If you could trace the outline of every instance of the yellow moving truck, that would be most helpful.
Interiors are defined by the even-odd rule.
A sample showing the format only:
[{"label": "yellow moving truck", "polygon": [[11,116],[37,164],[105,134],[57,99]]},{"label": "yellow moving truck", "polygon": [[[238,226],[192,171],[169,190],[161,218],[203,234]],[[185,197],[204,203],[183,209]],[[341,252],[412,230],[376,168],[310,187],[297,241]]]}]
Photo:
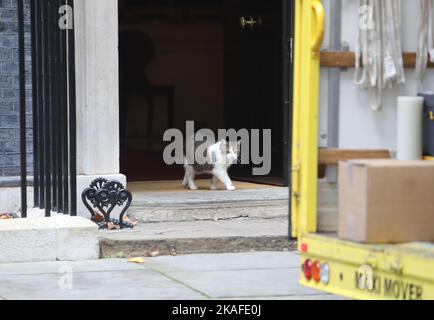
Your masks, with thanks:
[{"label": "yellow moving truck", "polygon": [[295,22],[294,103],[293,117],[292,174],[292,216],[291,221],[292,235],[298,239],[298,244],[302,259],[301,264],[301,284],[313,288],[357,299],[392,299],[419,300],[434,299],[434,243],[411,243],[392,245],[370,245],[341,240],[334,233],[321,233],[317,231],[318,209],[318,124],[319,112],[318,108],[320,72],[320,48],[324,37],[325,21],[325,13],[321,0],[296,0]]}]

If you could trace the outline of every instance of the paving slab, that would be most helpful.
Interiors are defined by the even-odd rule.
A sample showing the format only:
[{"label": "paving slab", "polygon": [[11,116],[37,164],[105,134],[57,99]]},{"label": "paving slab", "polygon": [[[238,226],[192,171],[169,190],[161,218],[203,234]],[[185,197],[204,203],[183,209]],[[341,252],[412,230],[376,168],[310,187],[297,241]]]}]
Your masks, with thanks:
[{"label": "paving slab", "polygon": [[112,271],[121,271],[142,270],[147,268],[146,266],[137,264],[129,263],[124,259],[112,259],[108,260],[72,261],[43,262],[8,264],[0,264],[0,279],[12,275],[26,275],[59,273],[59,270],[66,267],[70,267],[73,272],[89,272]]},{"label": "paving slab", "polygon": [[304,295],[318,295],[318,291],[303,287],[293,280],[299,278],[300,271],[293,269],[264,269],[262,270],[205,271],[197,272],[169,272],[167,274],[178,281],[188,285],[213,298],[221,299],[238,297],[277,296]]},{"label": "paving slab", "polygon": [[298,253],[284,252],[250,252],[241,254],[233,253],[217,255],[202,254],[194,255],[188,255],[176,257],[165,256],[147,260],[146,265],[160,271],[169,273],[174,272],[199,272],[203,271],[244,270],[258,270],[265,269],[269,270],[276,269],[295,269],[300,270],[300,257]]},{"label": "paving slab", "polygon": [[63,274],[16,275],[9,276],[7,279],[1,279],[0,295],[8,299],[57,300],[71,299],[78,300],[149,300],[196,299],[203,299],[204,296],[182,284],[177,283],[158,273],[147,270],[140,270],[126,271],[122,271],[79,273],[73,273],[73,285],[71,289],[62,289],[59,284],[62,280]]},{"label": "paving slab", "polygon": [[124,259],[111,259],[77,262],[51,262],[8,264],[0,265],[0,299],[39,300],[53,299],[57,300],[70,299],[91,300],[95,299],[134,300],[147,299],[151,300],[200,299],[316,299],[338,299],[336,297],[298,285],[299,273],[299,258],[296,253],[286,252],[252,252],[250,253],[195,255],[187,256],[146,258],[144,265],[129,263]]}]

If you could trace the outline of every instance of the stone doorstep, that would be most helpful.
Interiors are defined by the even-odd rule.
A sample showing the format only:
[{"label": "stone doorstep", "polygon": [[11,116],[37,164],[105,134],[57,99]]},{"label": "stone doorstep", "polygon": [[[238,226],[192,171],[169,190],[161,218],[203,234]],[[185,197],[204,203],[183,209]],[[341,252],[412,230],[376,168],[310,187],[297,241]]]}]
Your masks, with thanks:
[{"label": "stone doorstep", "polygon": [[216,191],[206,191],[202,190],[194,191],[187,191],[167,192],[163,191],[159,192],[149,192],[145,193],[141,192],[133,192],[134,200],[133,205],[139,206],[158,205],[191,205],[229,203],[246,203],[258,201],[288,201],[289,195],[288,188],[275,187],[275,188],[244,190],[237,190],[233,192],[230,192],[222,190]]},{"label": "stone doorstep", "polygon": [[253,200],[249,202],[223,201],[221,203],[197,204],[179,204],[169,205],[171,204],[152,205],[141,207],[131,207],[128,213],[131,218],[136,219],[143,223],[176,222],[195,221],[218,220],[224,220],[241,218],[266,219],[270,219],[288,216],[288,200],[274,201],[262,200]]},{"label": "stone doorstep", "polygon": [[[200,191],[192,192],[188,191],[176,192],[159,192],[144,194],[133,194],[134,200],[128,214],[131,218],[136,219],[142,223],[184,222],[207,221],[229,220],[241,218],[260,219],[272,219],[288,217],[288,200],[289,193],[287,188],[277,188],[249,190],[241,190],[234,192],[218,191],[220,192]],[[318,190],[318,230],[325,232],[336,232],[338,224],[338,190],[337,185],[329,184],[323,181],[319,181]]]},{"label": "stone doorstep", "polygon": [[147,253],[158,252],[159,256],[203,254],[231,253],[273,251],[296,251],[296,240],[288,240],[288,237],[282,236],[262,236],[260,237],[232,237],[210,238],[184,239],[148,240],[123,240],[101,239],[100,244],[102,258],[133,257],[144,257]]},{"label": "stone doorstep", "polygon": [[241,217],[245,217],[257,219],[269,219],[288,216],[288,199],[289,193],[287,188],[270,188],[272,189],[239,190],[235,192],[219,191],[214,192],[210,191],[194,191],[164,192],[141,194],[133,194],[134,200],[132,205],[128,212],[129,216],[143,223],[176,222],[183,222],[236,219]]},{"label": "stone doorstep", "polygon": [[99,244],[97,236],[98,230],[97,225],[87,219],[79,217],[50,217],[52,218],[28,219],[18,219],[4,220],[0,221],[0,233],[1,237],[0,256],[0,263],[51,261],[73,261],[99,259]]}]

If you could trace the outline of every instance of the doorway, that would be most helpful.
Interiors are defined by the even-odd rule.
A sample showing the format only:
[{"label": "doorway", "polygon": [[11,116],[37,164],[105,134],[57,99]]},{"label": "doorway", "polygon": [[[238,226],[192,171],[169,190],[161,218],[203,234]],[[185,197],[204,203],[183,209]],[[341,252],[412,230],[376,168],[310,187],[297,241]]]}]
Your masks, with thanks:
[{"label": "doorway", "polygon": [[252,176],[252,165],[233,166],[230,175],[237,180],[287,186],[289,161],[288,150],[288,140],[290,136],[289,101],[290,62],[289,47],[289,0],[179,0],[119,0],[120,103],[121,133],[121,171],[132,181],[155,181],[182,180],[184,168],[180,165],[168,166],[163,161],[163,151],[166,146],[162,138],[166,129],[175,128],[184,131],[186,121],[194,121],[196,128],[209,128],[215,132],[219,129],[271,129],[271,172],[266,176]]}]

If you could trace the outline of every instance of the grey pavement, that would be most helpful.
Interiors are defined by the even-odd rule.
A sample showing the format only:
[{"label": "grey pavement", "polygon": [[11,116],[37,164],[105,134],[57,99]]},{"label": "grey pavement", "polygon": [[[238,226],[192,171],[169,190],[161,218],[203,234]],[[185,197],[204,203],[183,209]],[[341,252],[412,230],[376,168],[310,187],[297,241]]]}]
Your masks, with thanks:
[{"label": "grey pavement", "polygon": [[299,286],[298,281],[300,260],[296,253],[286,252],[252,252],[246,253],[194,255],[170,257],[145,258],[145,264],[134,264],[122,259],[113,259],[77,262],[49,262],[0,265],[0,299],[36,300],[89,299],[153,300],[225,299],[307,299],[339,299],[341,298]]}]

